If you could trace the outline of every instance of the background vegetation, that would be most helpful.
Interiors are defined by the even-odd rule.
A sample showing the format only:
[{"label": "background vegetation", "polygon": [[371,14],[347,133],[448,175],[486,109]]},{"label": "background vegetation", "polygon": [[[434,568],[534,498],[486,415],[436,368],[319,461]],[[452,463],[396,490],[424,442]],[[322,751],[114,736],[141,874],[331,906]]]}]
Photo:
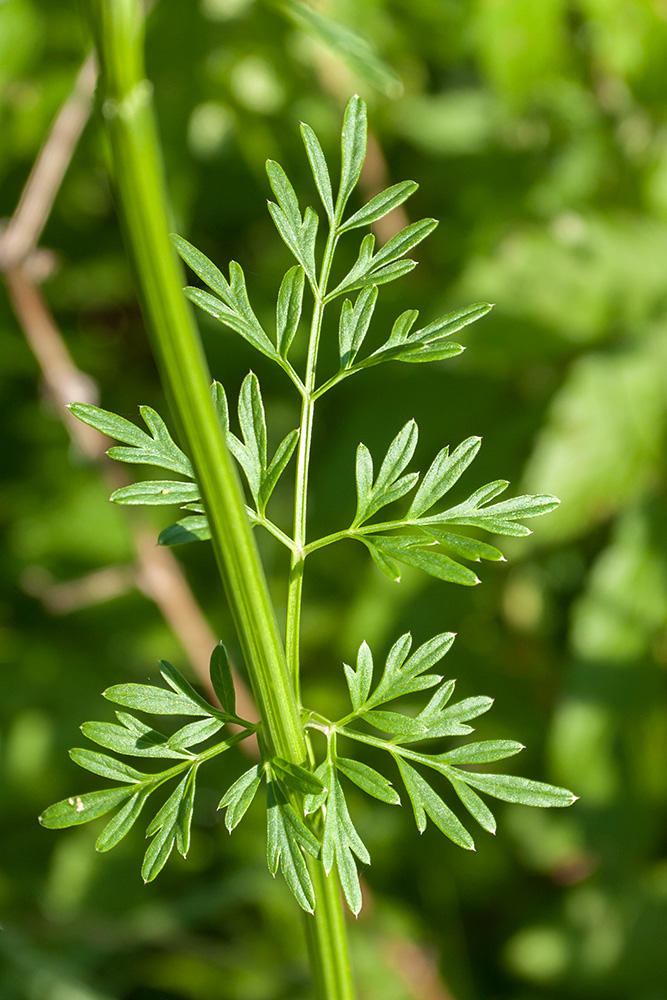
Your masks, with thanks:
[{"label": "background vegetation", "polygon": [[[305,620],[305,698],[326,708],[343,701],[341,663],[365,637],[378,652],[408,628],[419,642],[444,629],[459,632],[453,652],[459,694],[490,694],[497,704],[478,736],[516,738],[527,744],[520,773],[573,788],[582,801],[566,812],[501,807],[498,836],[479,838],[478,852],[468,857],[431,829],[418,841],[409,811],[357,802],[360,830],[374,857],[368,904],[352,931],[363,1000],[546,1000],[554,997],[662,1000],[667,980],[666,798],[667,535],[664,428],[667,411],[667,103],[667,6],[654,0],[396,0],[333,0],[317,9],[372,40],[390,72],[361,51],[362,72],[324,45],[294,4],[238,0],[159,0],[148,24],[148,65],[156,96],[177,229],[221,265],[233,256],[244,264],[254,304],[269,317],[288,258],[266,211],[265,158],[277,158],[302,191],[312,185],[298,135],[298,120],[310,122],[333,152],[345,99],[356,89],[369,101],[375,151],[363,180],[367,191],[410,177],[421,184],[410,204],[411,218],[434,215],[442,224],[419,250],[420,268],[383,294],[377,329],[406,307],[419,307],[424,319],[481,298],[498,303],[492,315],[466,332],[463,357],[430,366],[386,366],[341,386],[316,430],[312,530],[323,534],[354,508],[354,449],[361,438],[378,454],[410,416],[420,423],[420,461],[475,432],[485,440],[474,470],[480,484],[505,475],[519,489],[559,494],[563,506],[511,547],[509,564],[484,566],[484,585],[471,591],[406,573],[400,587],[381,576],[360,547],[342,545],[311,561]],[[106,500],[110,488],[72,445],[4,290],[0,292],[3,558],[1,564],[2,751],[1,1000],[295,1000],[309,996],[299,914],[284,886],[267,876],[262,807],[229,839],[214,806],[240,763],[222,758],[202,789],[190,857],[172,860],[159,880],[145,889],[138,876],[139,832],[109,855],[94,854],[94,827],[53,834],[36,825],[38,811],[87,782],[65,755],[82,720],[101,717],[100,691],[111,683],[154,678],[158,656],[187,667],[189,657],[142,591],[155,586],[135,570],[134,525]],[[116,219],[99,125],[92,121],[77,148],[41,242],[57,255],[42,289],[77,366],[98,382],[103,406],[132,418],[140,402],[166,412],[146,342]],[[48,127],[71,88],[87,45],[77,4],[7,0],[0,5],[0,216],[10,216]],[[208,548],[192,546],[180,552],[189,582],[218,638],[232,639]],[[233,397],[251,361],[243,341],[202,320],[211,366]],[[269,366],[258,371],[273,425],[293,426],[292,402]],[[279,606],[283,555],[267,543],[264,554]],[[150,525],[155,534],[171,517],[162,510]]]}]

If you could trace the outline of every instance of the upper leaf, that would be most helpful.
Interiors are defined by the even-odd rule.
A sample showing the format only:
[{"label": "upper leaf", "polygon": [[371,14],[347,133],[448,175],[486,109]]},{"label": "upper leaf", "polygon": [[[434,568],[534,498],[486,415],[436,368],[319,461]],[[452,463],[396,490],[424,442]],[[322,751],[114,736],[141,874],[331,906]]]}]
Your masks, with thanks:
[{"label": "upper leaf", "polygon": [[315,894],[303,854],[304,849],[314,857],[319,855],[320,845],[296,813],[273,777],[269,777],[267,784],[267,860],[269,869],[274,876],[280,866],[287,884],[302,908],[313,914],[315,905]]},{"label": "upper leaf", "polygon": [[130,463],[141,463],[171,470],[194,479],[194,474],[190,461],[173,441],[162,418],[149,406],[140,406],[140,412],[151,433],[151,437],[125,418],[89,404],[73,403],[68,408],[78,419],[130,447],[111,447],[107,453],[112,458]]},{"label": "upper leaf", "polygon": [[352,216],[338,229],[342,233],[349,230],[374,223],[402,204],[417,190],[418,186],[414,181],[404,181],[394,185],[374,196],[371,200]]},{"label": "upper leaf", "polygon": [[278,356],[269,338],[263,329],[249,303],[243,272],[239,264],[233,261],[230,264],[230,282],[226,280],[218,268],[203,254],[180,236],[172,235],[172,240],[181,257],[202,280],[217,294],[218,298],[201,289],[190,287],[185,289],[185,295],[215,318],[240,334],[262,353],[275,360]]},{"label": "upper leaf", "polygon": [[397,756],[397,762],[400,772],[413,805],[416,823],[421,834],[425,831],[428,816],[441,831],[451,840],[459,846],[469,850],[475,850],[473,839],[454,814],[420,774],[404,760]]},{"label": "upper leaf", "polygon": [[348,102],[344,116],[341,138],[341,177],[339,191],[335,209],[335,218],[340,221],[346,204],[358,180],[366,154],[367,134],[367,113],[365,104],[358,95],[354,95]]},{"label": "upper leaf", "polygon": [[400,498],[412,488],[418,478],[416,474],[401,476],[412,457],[417,444],[418,430],[415,421],[411,420],[403,428],[391,443],[374,483],[372,479],[373,469],[370,454],[362,443],[357,450],[357,511],[353,525],[360,525],[375,513],[382,507]]},{"label": "upper leaf", "polygon": [[365,864],[370,864],[370,857],[366,847],[356,831],[351,819],[343,791],[334,768],[330,767],[328,771],[327,782],[329,790],[322,847],[322,862],[327,876],[335,863],[346,900],[353,913],[357,916],[362,906],[362,898],[357,869],[353,853]]},{"label": "upper leaf", "polygon": [[302,122],[300,126],[301,133],[317,188],[327,215],[331,222],[334,218],[332,187],[326,160],[317,136],[310,126]]},{"label": "upper leaf", "polygon": [[210,658],[210,665],[209,669],[211,682],[215,692],[223,708],[231,715],[235,715],[236,705],[236,699],[234,682],[230,663],[226,648],[220,641],[214,648]]},{"label": "upper leaf", "polygon": [[261,782],[264,771],[263,766],[259,763],[254,765],[232,784],[220,801],[218,809],[226,808],[225,819],[225,825],[230,833],[242,819],[252,802]]},{"label": "upper leaf", "polygon": [[277,342],[278,352],[282,357],[286,357],[297,330],[301,315],[305,278],[305,273],[302,266],[296,265],[287,271],[281,284],[277,300],[276,315]]}]

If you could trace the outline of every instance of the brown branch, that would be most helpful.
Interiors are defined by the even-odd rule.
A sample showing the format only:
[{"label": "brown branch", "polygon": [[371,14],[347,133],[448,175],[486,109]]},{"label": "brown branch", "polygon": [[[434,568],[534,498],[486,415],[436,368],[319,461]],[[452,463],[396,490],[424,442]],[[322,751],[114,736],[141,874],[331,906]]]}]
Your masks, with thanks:
[{"label": "brown branch", "polygon": [[9,271],[21,265],[37,246],[41,235],[81,134],[88,120],[97,78],[96,58],[90,54],[81,67],[72,92],[58,114],[40,151],[26,183],[15,211],[0,240],[0,269]]}]

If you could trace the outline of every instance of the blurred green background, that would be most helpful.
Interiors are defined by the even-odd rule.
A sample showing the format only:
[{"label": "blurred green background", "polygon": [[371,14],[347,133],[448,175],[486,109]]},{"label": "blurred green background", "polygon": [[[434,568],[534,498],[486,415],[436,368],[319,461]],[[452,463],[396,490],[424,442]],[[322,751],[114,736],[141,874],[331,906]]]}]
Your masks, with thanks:
[{"label": "blurred green background", "polygon": [[[365,190],[413,177],[421,188],[406,206],[411,220],[434,215],[441,225],[419,250],[420,268],[382,293],[376,314],[376,338],[404,308],[419,307],[424,320],[479,299],[497,303],[491,316],[465,331],[463,357],[429,366],[388,365],[350,380],[323,402],[315,439],[311,531],[322,534],[345,523],[353,508],[353,450],[362,438],[376,455],[410,416],[420,424],[417,466],[424,469],[441,447],[481,433],[485,444],[464,485],[509,477],[517,490],[557,493],[560,511],[533,524],[535,536],[503,546],[510,562],[482,567],[483,585],[471,591],[406,573],[400,587],[379,576],[362,547],[342,545],[313,558],[307,577],[304,649],[306,702],[325,710],[343,700],[341,664],[365,637],[380,655],[407,628],[421,642],[440,630],[459,632],[447,664],[461,695],[491,694],[496,706],[477,728],[480,738],[514,737],[527,745],[516,772],[571,787],[582,799],[572,809],[547,811],[501,806],[497,838],[479,834],[476,854],[461,852],[431,827],[419,839],[410,814],[352,796],[352,807],[375,862],[366,875],[373,899],[351,931],[362,1000],[663,1000],[667,995],[667,711],[666,702],[667,517],[664,441],[667,394],[667,3],[657,0],[329,0],[312,24],[294,4],[228,0],[159,0],[150,18],[147,45],[177,229],[221,265],[241,261],[257,313],[270,321],[279,280],[291,262],[266,213],[265,158],[279,159],[301,193],[317,202],[298,134],[298,121],[308,120],[335,157],[343,103],[356,90],[368,101],[374,138]],[[310,996],[298,910],[285,888],[265,871],[262,804],[257,803],[231,839],[223,831],[215,803],[243,764],[231,754],[203,774],[190,857],[172,859],[158,881],[144,888],[138,875],[142,833],[136,830],[110,855],[94,854],[95,825],[57,833],[41,830],[35,817],[51,801],[98,786],[66,757],[84,719],[111,717],[99,693],[110,683],[155,678],[158,656],[187,667],[187,658],[153,605],[132,584],[132,548],[125,510],[111,507],[98,470],[73,450],[4,290],[0,291],[3,557],[0,563],[0,655],[2,662],[2,827],[0,1000],[304,1000]],[[99,121],[93,117],[76,151],[41,242],[57,256],[43,291],[77,365],[99,382],[102,405],[132,418],[140,402],[167,412],[146,341],[117,224]],[[70,90],[88,43],[76,2],[5,0],[0,5],[0,216],[9,217],[50,123]],[[279,376],[234,335],[202,319],[212,370],[234,397],[250,364],[261,378],[274,445],[296,421],[296,400]],[[189,581],[217,635],[235,647],[208,546],[179,550]],[[264,554],[278,606],[284,603],[283,555],[266,542]],[[108,565],[114,567],[107,599],[95,599],[84,581]],[[379,56],[334,27],[332,21],[369,40]],[[156,532],[174,518],[164,509],[152,517]],[[290,496],[276,500],[276,519],[286,516]]]}]

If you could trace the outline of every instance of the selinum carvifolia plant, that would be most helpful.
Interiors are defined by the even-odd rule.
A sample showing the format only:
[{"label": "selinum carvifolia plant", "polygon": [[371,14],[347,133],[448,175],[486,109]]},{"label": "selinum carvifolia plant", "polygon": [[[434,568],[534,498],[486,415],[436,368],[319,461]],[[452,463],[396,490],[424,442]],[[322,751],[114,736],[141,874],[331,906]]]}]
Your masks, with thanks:
[{"label": "selinum carvifolia plant", "polygon": [[[340,181],[336,197],[323,151],[313,129],[302,123],[301,133],[324,215],[302,207],[289,180],[277,162],[266,163],[275,201],[268,206],[277,230],[297,262],[285,274],[278,292],[274,330],[264,329],[250,304],[243,269],[232,261],[227,280],[216,266],[182,237],[172,237],[180,256],[206,287],[187,287],[184,294],[284,372],[301,404],[299,424],[278,443],[267,429],[259,379],[251,372],[242,383],[234,418],[222,382],[212,382],[211,397],[219,431],[246,479],[246,517],[255,530],[267,530],[289,553],[284,649],[265,635],[245,614],[234,587],[244,586],[244,565],[227,582],[262,719],[254,724],[237,715],[232,671],[222,642],[211,653],[210,674],[219,705],[211,704],[171,663],[160,663],[161,685],[122,683],[105,690],[104,697],[118,707],[116,721],[86,722],[82,734],[102,750],[72,749],[74,762],[114,783],[112,787],[71,796],[43,811],[42,825],[57,829],[107,817],[95,844],[100,852],[114,848],[146,810],[148,845],[141,868],[144,881],[155,879],[173,851],[188,854],[198,769],[252,734],[257,738],[261,758],[221,791],[220,805],[228,831],[235,830],[261,788],[266,802],[268,867],[274,876],[279,870],[300,906],[310,914],[309,948],[318,995],[337,1000],[352,996],[340,908],[338,879],[349,908],[357,915],[362,904],[357,861],[370,865],[370,855],[356,828],[346,797],[349,782],[389,806],[409,800],[420,833],[430,819],[446,837],[464,849],[474,849],[470,822],[493,834],[496,822],[484,796],[532,806],[568,806],[575,800],[569,791],[525,778],[478,769],[518,753],[523,745],[508,739],[461,743],[474,730],[470,722],[490,709],[493,700],[482,696],[456,700],[447,660],[455,635],[444,631],[414,648],[410,633],[397,637],[381,664],[364,641],[345,671],[350,709],[341,719],[326,718],[316,705],[301,705],[299,655],[302,594],[306,561],[316,552],[347,539],[366,547],[379,571],[398,582],[401,564],[414,567],[448,584],[471,586],[480,581],[468,564],[504,558],[497,548],[468,529],[515,537],[530,533],[522,521],[552,511],[559,501],[550,496],[522,496],[500,501],[506,480],[477,486],[468,471],[481,445],[478,436],[438,451],[423,476],[410,469],[419,431],[413,419],[397,430],[384,455],[374,457],[361,442],[349,472],[356,477],[357,510],[324,537],[310,538],[307,529],[308,481],[316,403],[344,380],[379,364],[443,362],[464,350],[450,337],[489,312],[489,304],[476,304],[420,325],[414,308],[400,314],[377,350],[364,349],[381,286],[410,272],[416,263],[405,256],[437,226],[433,218],[413,222],[378,249],[373,234],[363,234],[355,264],[336,284],[330,280],[338,243],[366,229],[408,198],[418,186],[410,180],[395,184],[355,212],[345,212],[366,153],[366,107],[357,95],[347,105],[342,129]],[[179,505],[185,513],[159,535],[164,546],[216,539],[215,506],[195,469],[207,468],[205,456],[193,461],[175,442],[164,420],[150,407],[139,408],[146,430],[120,416],[77,402],[70,407],[75,416],[120,442],[108,452],[113,459],[167,470],[169,478],[147,480],[116,490],[111,499],[120,504]],[[338,370],[320,375],[317,361],[325,311],[333,312],[338,328]],[[294,517],[290,526],[272,521],[271,498],[279,479],[294,479]],[[384,763],[378,771],[354,756],[360,743],[382,752]],[[291,348],[298,337],[308,338],[304,370],[292,364]],[[262,655],[277,674],[258,679],[253,658]],[[124,119],[116,136],[117,155],[131,156],[123,142]],[[249,601],[265,599],[251,580]],[[129,757],[153,766],[141,770],[121,759]],[[288,715],[297,704],[297,736]],[[131,231],[134,210],[124,204]]]}]

